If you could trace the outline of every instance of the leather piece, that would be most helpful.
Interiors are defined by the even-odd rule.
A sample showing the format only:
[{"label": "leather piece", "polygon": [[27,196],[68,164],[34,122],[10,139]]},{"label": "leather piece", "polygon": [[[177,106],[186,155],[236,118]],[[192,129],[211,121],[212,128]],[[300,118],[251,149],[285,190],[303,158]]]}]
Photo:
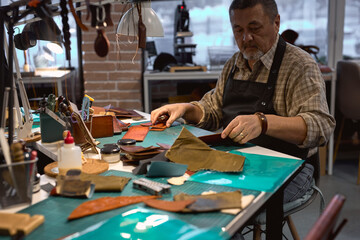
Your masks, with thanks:
[{"label": "leather piece", "polygon": [[221,133],[216,133],[218,134],[214,134],[197,137],[201,140],[207,144],[211,146],[220,146],[229,145],[233,145],[238,144],[234,142],[229,138],[222,139],[221,137]]},{"label": "leather piece", "polygon": [[68,0],[68,4],[71,12],[77,24],[81,29],[81,30],[86,31],[90,30],[84,25],[79,17],[76,13],[76,11],[73,5],[73,1],[72,0]]},{"label": "leather piece", "polygon": [[94,42],[94,47],[96,54],[100,57],[106,57],[109,51],[110,45],[110,43],[103,29],[98,29],[97,32],[97,36]]},{"label": "leather piece", "polygon": [[124,189],[127,184],[131,179],[131,178],[116,176],[106,176],[96,175],[81,173],[80,178],[83,181],[91,181],[91,183],[95,184],[95,192],[111,192],[120,192]]},{"label": "leather piece", "polygon": [[113,130],[114,134],[118,134],[122,133],[122,129],[118,121],[115,116],[112,116],[113,122]]},{"label": "leather piece", "polygon": [[171,145],[162,143],[156,143],[159,147],[160,145],[160,149],[163,150],[169,150],[171,147]]},{"label": "leather piece", "polygon": [[146,27],[142,20],[142,14],[141,5],[142,4],[138,3],[136,5],[138,12],[139,17],[138,24],[138,47],[144,49],[146,48]]},{"label": "leather piece", "polygon": [[147,172],[146,177],[179,177],[184,175],[187,168],[187,165],[170,162],[166,162],[154,161],[153,163],[152,161]]},{"label": "leather piece", "polygon": [[238,172],[242,171],[244,165],[245,157],[239,155],[216,150],[212,149],[208,145],[192,134],[185,128],[183,128],[177,139],[176,139],[171,148],[167,151],[166,156],[169,160],[174,162],[188,165],[188,170],[192,171],[205,170],[213,170],[223,172]]},{"label": "leather piece", "polygon": [[145,123],[139,124],[144,127],[149,127],[149,130],[152,131],[163,131],[167,128],[165,123],[157,123],[153,125],[151,122],[149,122]]},{"label": "leather piece", "polygon": [[215,211],[223,209],[242,208],[241,202],[242,194],[240,190],[230,192],[224,192],[205,195],[190,195],[183,193],[178,194],[174,196],[174,201],[193,200],[197,200],[192,204],[186,207],[188,208],[183,210],[185,212],[193,211],[198,212],[204,212]]},{"label": "leather piece", "polygon": [[72,220],[80,218],[98,213],[107,211],[125,206],[145,201],[145,200],[157,198],[162,196],[121,196],[117,197],[104,197],[93,200],[88,201],[81,204],[73,210],[69,216],[68,215],[68,220]]},{"label": "leather piece", "polygon": [[139,146],[127,145],[124,145],[120,146],[120,148],[122,151],[123,152],[132,154],[139,153],[143,153],[159,149],[159,147],[150,146],[148,147]]},{"label": "leather piece", "polygon": [[139,165],[134,169],[132,171],[133,174],[137,175],[146,174],[147,172],[147,167],[150,162],[159,161],[164,161],[162,162],[169,161],[165,156],[166,151],[161,153],[154,156],[154,157],[142,160],[139,161]]},{"label": "leather piece", "polygon": [[140,125],[134,125],[136,126],[131,126],[123,137],[123,139],[133,139],[139,142],[145,141],[144,140],[146,136],[149,131],[149,129],[148,127],[144,127]]},{"label": "leather piece", "polygon": [[58,175],[56,180],[57,184],[55,188],[57,194],[63,196],[67,197],[82,198],[90,198],[93,196],[94,190],[95,185],[90,182],[92,181],[82,181],[79,176],[75,178],[67,176],[59,175]]},{"label": "leather piece", "polygon": [[141,146],[124,145],[120,147],[122,153],[125,153],[125,157],[123,156],[122,155],[122,160],[125,162],[134,161],[138,161],[140,160],[149,158],[162,152],[162,150],[158,150],[161,148],[152,146],[145,148]]},{"label": "leather piece", "polygon": [[27,235],[30,233],[43,223],[45,219],[43,215],[36,215],[30,216],[29,214],[23,213],[0,213],[0,234],[3,235],[10,235],[14,236],[12,239],[18,239],[19,236],[15,236],[13,235],[19,234],[20,236],[23,235]]},{"label": "leather piece", "polygon": [[113,117],[113,122],[114,130],[114,134],[118,134],[120,133],[128,130],[128,126],[130,126],[130,123],[125,123],[122,121],[118,119],[114,116]]},{"label": "leather piece", "polygon": [[106,105],[108,106],[102,107],[93,106],[91,107],[94,111],[94,114],[99,114],[102,112],[113,112],[117,118],[126,118],[139,119],[143,119],[143,116],[142,116],[135,111],[134,110],[130,110],[117,107],[114,107],[110,105]]},{"label": "leather piece", "polygon": [[180,201],[170,201],[155,199],[145,200],[144,202],[147,206],[158,209],[171,212],[180,212],[184,210],[187,206],[195,202],[195,199],[184,200]]}]

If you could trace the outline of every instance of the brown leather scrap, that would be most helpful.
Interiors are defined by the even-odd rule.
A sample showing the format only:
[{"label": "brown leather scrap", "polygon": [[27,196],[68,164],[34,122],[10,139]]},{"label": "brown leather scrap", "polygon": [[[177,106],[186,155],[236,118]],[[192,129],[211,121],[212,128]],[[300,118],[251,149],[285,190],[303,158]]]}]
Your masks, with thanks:
[{"label": "brown leather scrap", "polygon": [[106,191],[113,192],[119,192],[123,190],[127,184],[131,179],[131,178],[124,177],[118,176],[105,176],[90,174],[81,173],[80,177],[82,181],[90,181],[95,184],[95,192],[102,192]]},{"label": "brown leather scrap", "polygon": [[145,200],[157,198],[162,196],[121,196],[117,197],[104,197],[93,200],[88,201],[81,204],[76,208],[72,211],[67,220],[71,220],[91,215],[98,213],[107,211],[125,206],[145,201]]},{"label": "brown leather scrap", "polygon": [[114,116],[113,117],[114,124],[116,127],[116,131],[114,126],[114,133],[120,133],[128,130],[128,128],[130,125],[130,123],[126,123],[118,119]]},{"label": "brown leather scrap", "polygon": [[190,205],[183,211],[186,212],[192,211],[197,212],[204,212],[215,211],[223,209],[242,208],[241,202],[242,198],[242,194],[240,190],[229,192],[223,192],[205,195],[190,195],[183,193],[178,194],[174,196],[174,201],[193,200],[197,200],[192,204]]},{"label": "brown leather scrap", "polygon": [[136,126],[131,126],[123,137],[123,139],[133,139],[137,141],[144,141],[144,140],[146,136],[149,131],[149,129],[148,127],[144,127],[140,125],[134,125]]},{"label": "brown leather scrap", "polygon": [[151,122],[145,122],[147,123],[142,123],[141,126],[148,127],[149,127],[149,130],[152,131],[163,131],[167,128],[165,123],[163,123],[159,122],[153,125]]},{"label": "brown leather scrap", "polygon": [[120,147],[123,152],[130,153],[141,153],[157,150],[160,148],[158,147],[151,146],[147,147],[138,146],[128,145],[123,145]]},{"label": "brown leather scrap", "polygon": [[160,149],[163,150],[167,150],[171,148],[171,145],[163,143],[156,143],[159,147],[160,145]]},{"label": "brown leather scrap", "polygon": [[124,162],[129,162],[138,161],[144,159],[150,158],[164,151],[159,149],[161,148],[160,147],[148,146],[150,147],[135,146],[131,145],[129,146],[125,145],[120,147],[122,153],[125,153],[125,156],[121,156],[121,160]]},{"label": "brown leather scrap", "polygon": [[143,202],[150,207],[166,211],[173,212],[180,212],[189,205],[195,202],[195,199],[184,200],[180,201],[168,201],[156,199],[150,199]]},{"label": "brown leather scrap", "polygon": [[227,145],[231,144],[232,145],[237,144],[234,142],[229,138],[224,139],[221,137],[221,133],[215,133],[217,134],[213,134],[197,137],[201,140],[207,144],[211,146],[222,145]]},{"label": "brown leather scrap", "polygon": [[91,107],[94,111],[94,114],[106,113],[106,115],[109,114],[114,113],[117,118],[130,118],[135,120],[138,119],[143,119],[143,116],[137,113],[136,111],[132,110],[125,109],[117,107],[114,107],[110,105],[106,105],[108,106],[102,107],[93,106]]}]

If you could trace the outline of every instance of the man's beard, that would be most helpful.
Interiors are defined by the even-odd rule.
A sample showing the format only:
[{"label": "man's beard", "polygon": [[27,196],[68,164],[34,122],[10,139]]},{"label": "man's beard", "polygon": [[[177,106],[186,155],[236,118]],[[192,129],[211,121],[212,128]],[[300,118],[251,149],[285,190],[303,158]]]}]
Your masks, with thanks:
[{"label": "man's beard", "polygon": [[260,59],[264,54],[261,50],[258,49],[256,52],[251,54],[252,55],[247,55],[244,50],[243,54],[244,58],[248,60],[256,61]]}]

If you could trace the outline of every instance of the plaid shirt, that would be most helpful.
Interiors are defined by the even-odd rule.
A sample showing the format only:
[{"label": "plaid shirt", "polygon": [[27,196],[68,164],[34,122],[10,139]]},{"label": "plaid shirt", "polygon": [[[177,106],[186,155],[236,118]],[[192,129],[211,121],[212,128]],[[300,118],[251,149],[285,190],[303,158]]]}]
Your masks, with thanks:
[{"label": "plaid shirt", "polygon": [[[314,148],[327,142],[335,127],[335,119],[329,113],[325,92],[325,84],[317,64],[309,54],[297,47],[287,43],[286,49],[279,72],[273,99],[273,105],[275,110],[278,115],[288,117],[301,116],[305,121],[307,128],[307,135],[305,141],[298,147],[309,148]],[[204,114],[197,126],[206,129],[214,131],[222,127],[222,114],[223,94],[227,79],[234,63],[238,68],[234,75],[234,80],[245,80],[266,83],[272,63],[279,36],[271,49],[265,54],[254,64],[253,71],[250,70],[246,61],[240,52],[235,53],[226,63],[219,77],[216,87],[204,95],[202,99],[198,102],[191,103],[201,108]],[[315,152],[315,149],[309,152],[309,156]]]}]

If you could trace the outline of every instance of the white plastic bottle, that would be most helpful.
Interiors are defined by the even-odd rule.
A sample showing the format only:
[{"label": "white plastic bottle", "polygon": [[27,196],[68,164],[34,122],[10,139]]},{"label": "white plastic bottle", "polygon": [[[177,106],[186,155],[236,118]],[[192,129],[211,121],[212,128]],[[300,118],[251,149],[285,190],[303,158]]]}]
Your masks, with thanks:
[{"label": "white plastic bottle", "polygon": [[74,139],[71,135],[70,131],[69,130],[67,136],[64,140],[64,146],[59,149],[58,150],[58,164],[59,174],[62,175],[66,175],[66,172],[71,169],[80,169],[81,171],[82,165],[81,148],[77,146],[75,146]]}]

